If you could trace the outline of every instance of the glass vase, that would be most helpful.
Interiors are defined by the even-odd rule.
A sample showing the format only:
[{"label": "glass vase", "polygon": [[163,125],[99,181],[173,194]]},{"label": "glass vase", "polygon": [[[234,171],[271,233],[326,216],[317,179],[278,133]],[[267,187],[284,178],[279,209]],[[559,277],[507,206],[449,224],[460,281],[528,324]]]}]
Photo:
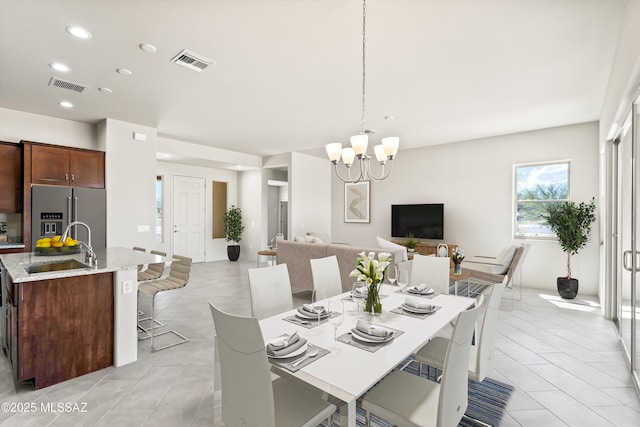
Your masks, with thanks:
[{"label": "glass vase", "polygon": [[365,305],[364,312],[374,315],[378,315],[382,312],[382,308],[380,300],[379,289],[382,283],[373,283],[369,285]]},{"label": "glass vase", "polygon": [[453,274],[456,275],[461,275],[462,273],[461,263],[454,263],[454,270]]}]

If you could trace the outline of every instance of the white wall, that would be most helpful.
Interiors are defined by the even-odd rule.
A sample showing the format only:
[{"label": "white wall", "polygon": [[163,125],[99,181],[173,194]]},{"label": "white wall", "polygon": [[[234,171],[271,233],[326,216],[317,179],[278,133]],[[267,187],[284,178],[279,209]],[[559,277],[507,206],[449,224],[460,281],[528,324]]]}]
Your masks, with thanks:
[{"label": "white wall", "polygon": [[[106,118],[98,127],[98,133],[106,148],[106,165],[105,169],[107,194],[107,247],[117,246],[126,247],[139,246],[150,249],[155,247],[155,192],[156,170],[156,129]],[[147,137],[146,141],[133,141],[133,132],[145,133]],[[148,227],[148,231],[138,231],[140,227]]]},{"label": "white wall", "polygon": [[[401,150],[396,158],[393,172],[388,180],[371,183],[371,224],[344,223],[344,184],[333,175],[332,182],[332,239],[367,246],[376,246],[376,236],[390,238],[390,206],[394,204],[415,203],[445,203],[445,241],[462,247],[468,255],[495,255],[506,245],[512,242],[512,168],[514,164],[571,159],[571,199],[577,201],[588,201],[597,195],[598,139],[597,122],[543,130],[409,150]],[[524,286],[556,290],[556,278],[566,274],[565,257],[556,241],[529,241],[532,245],[523,272]],[[579,255],[572,257],[572,272],[580,281],[580,293],[585,294],[596,294],[598,273],[598,224],[592,230],[592,241]]]},{"label": "white wall", "polygon": [[211,261],[227,259],[227,243],[224,238],[212,239],[212,181],[227,182],[227,206],[237,203],[237,172],[228,170],[216,169],[158,161],[156,173],[164,177],[164,189],[163,193],[164,201],[164,240],[161,244],[157,244],[157,248],[172,255],[171,243],[173,224],[172,219],[173,211],[172,184],[174,175],[204,178],[206,183],[205,204],[206,209],[205,216],[205,261]]},{"label": "white wall", "polygon": [[46,143],[57,145],[105,151],[105,145],[97,139],[95,125],[14,110],[4,108],[0,108],[0,141],[17,142],[22,140]]},{"label": "white wall", "polygon": [[267,223],[267,199],[266,195],[267,185],[267,180],[264,176],[263,170],[252,170],[239,173],[238,182],[238,201],[237,205],[242,208],[242,217],[245,228],[242,237],[240,258],[247,260],[257,260],[257,251],[266,248]]},{"label": "white wall", "polygon": [[327,232],[335,240],[332,230],[331,215],[332,206],[331,193],[331,182],[329,177],[331,173],[331,163],[326,159],[299,153],[292,153],[289,175],[289,239],[292,240],[295,235],[304,236],[308,231],[321,232]]}]

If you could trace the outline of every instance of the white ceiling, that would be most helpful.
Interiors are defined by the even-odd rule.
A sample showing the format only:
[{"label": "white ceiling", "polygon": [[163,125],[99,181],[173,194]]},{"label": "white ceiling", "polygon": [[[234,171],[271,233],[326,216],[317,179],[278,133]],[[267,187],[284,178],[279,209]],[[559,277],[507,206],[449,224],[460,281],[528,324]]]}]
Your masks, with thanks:
[{"label": "white ceiling", "polygon": [[[358,0],[219,1],[173,0],[0,0],[0,107],[91,123],[107,117],[158,128],[158,135],[256,155],[322,149],[327,142],[348,142],[348,137],[360,129],[361,99],[361,37],[362,3]],[[532,0],[472,1],[369,0],[367,8],[367,127],[377,131],[376,137],[398,135],[402,149],[598,120],[626,2],[613,0]],[[168,62],[185,47],[217,62],[200,74]],[[89,86],[83,95],[47,85],[52,76]],[[82,25],[94,35],[89,41],[79,40],[64,32],[67,25]],[[70,65],[73,71],[63,74],[47,67],[54,60]],[[156,53],[146,53],[137,46],[148,42],[159,48]],[[62,98],[72,101],[76,107],[66,111],[57,105]],[[114,72],[121,66],[134,73],[127,77]],[[99,93],[98,87],[112,88],[112,94]]]}]

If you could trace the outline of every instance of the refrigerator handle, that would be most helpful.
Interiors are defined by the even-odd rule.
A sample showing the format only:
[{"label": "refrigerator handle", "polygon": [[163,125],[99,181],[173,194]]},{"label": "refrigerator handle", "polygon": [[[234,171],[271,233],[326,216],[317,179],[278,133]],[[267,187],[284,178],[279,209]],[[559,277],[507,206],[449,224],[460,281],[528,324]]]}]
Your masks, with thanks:
[{"label": "refrigerator handle", "polygon": [[[64,225],[64,226],[66,230],[66,226],[72,222],[73,222],[73,218],[71,217],[72,213],[72,199],[71,197],[67,197],[67,224]],[[75,236],[71,236],[74,237],[75,239]]]},{"label": "refrigerator handle", "polygon": [[78,196],[74,197],[74,202],[73,204],[74,208],[73,217],[73,221],[78,221],[78,212],[77,214],[78,208]]}]

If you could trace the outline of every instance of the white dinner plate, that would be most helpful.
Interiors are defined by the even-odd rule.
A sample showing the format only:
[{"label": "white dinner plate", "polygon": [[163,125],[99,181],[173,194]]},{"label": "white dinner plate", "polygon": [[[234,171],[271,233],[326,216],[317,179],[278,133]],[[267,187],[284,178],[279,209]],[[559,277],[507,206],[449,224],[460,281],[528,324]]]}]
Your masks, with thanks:
[{"label": "white dinner plate", "polygon": [[435,310],[434,305],[433,307],[432,305],[430,309],[422,309],[409,306],[403,304],[402,303],[401,308],[406,311],[417,314],[428,314],[434,312]]},{"label": "white dinner plate", "polygon": [[302,354],[307,350],[308,344],[309,343],[306,343],[303,345],[298,349],[290,353],[284,355],[276,356],[269,356],[269,358],[277,359],[281,359],[294,357]]},{"label": "white dinner plate", "polygon": [[[313,314],[304,312],[304,313],[299,310],[296,310],[295,316],[301,318],[308,320],[317,320],[318,318],[317,314]],[[331,313],[327,313],[323,315],[320,316],[321,320],[323,320],[329,317]]]},{"label": "white dinner plate", "polygon": [[431,288],[427,288],[429,289],[419,292],[421,291],[416,291],[415,289],[411,288],[407,288],[407,292],[412,294],[419,295],[429,295],[434,294],[434,290]]},{"label": "white dinner plate", "polygon": [[385,343],[395,338],[395,334],[393,333],[384,339],[383,340],[369,339],[364,337],[360,335],[355,332],[352,332],[351,335],[354,339],[365,342],[372,343]]}]

